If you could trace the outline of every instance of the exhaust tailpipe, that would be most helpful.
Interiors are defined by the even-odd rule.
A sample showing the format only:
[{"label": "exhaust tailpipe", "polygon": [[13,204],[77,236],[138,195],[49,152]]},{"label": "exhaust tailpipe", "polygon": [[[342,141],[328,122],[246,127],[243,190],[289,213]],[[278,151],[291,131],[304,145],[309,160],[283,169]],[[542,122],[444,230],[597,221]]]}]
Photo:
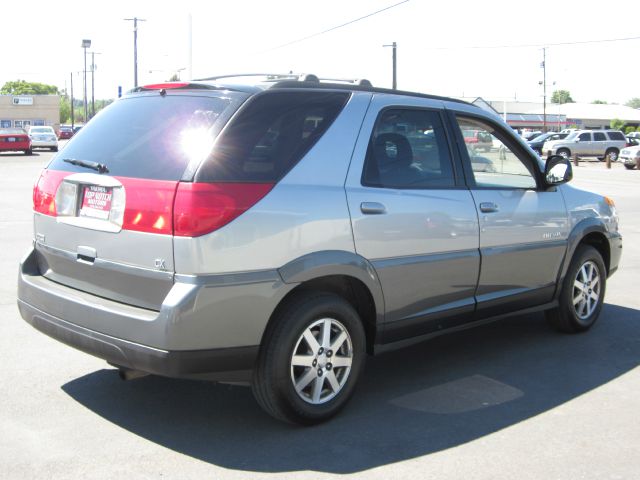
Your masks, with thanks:
[{"label": "exhaust tailpipe", "polygon": [[144,377],[149,375],[151,375],[147,372],[120,367],[118,371],[119,378],[125,381],[132,380]]}]

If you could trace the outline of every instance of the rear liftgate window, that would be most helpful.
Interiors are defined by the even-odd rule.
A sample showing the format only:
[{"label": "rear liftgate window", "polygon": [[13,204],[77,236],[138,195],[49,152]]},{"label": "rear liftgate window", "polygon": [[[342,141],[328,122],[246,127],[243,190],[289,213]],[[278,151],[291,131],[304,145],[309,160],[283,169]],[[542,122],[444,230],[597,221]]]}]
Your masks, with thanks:
[{"label": "rear liftgate window", "polygon": [[196,182],[274,183],[283,177],[310,149],[330,126],[349,99],[350,94],[345,92],[275,92],[271,91],[258,96],[245,107],[219,137],[212,155],[204,164],[196,176]]},{"label": "rear liftgate window", "polygon": [[156,94],[122,99],[106,109],[84,127],[52,162],[50,169],[86,173],[88,169],[66,163],[63,159],[73,159],[101,163],[108,167],[110,175],[114,176],[160,180],[179,180],[189,163],[205,155],[213,142],[213,127],[222,113],[238,101],[233,93],[218,97],[206,96],[168,95],[164,96]]}]

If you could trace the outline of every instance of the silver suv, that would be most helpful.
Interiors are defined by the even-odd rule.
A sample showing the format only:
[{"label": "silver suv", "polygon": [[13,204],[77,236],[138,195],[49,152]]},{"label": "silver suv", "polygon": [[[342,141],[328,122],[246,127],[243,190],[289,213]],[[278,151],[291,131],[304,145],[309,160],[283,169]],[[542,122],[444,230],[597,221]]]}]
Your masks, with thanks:
[{"label": "silver suv", "polygon": [[579,130],[570,133],[566,138],[545,143],[542,148],[543,154],[549,156],[554,155],[558,155],[569,158],[575,155],[582,157],[596,157],[602,161],[608,156],[611,161],[617,161],[621,149],[625,147],[627,142],[623,133],[618,130]]},{"label": "silver suv", "polygon": [[[470,104],[446,98],[372,88],[368,84],[325,83],[310,75],[302,79],[273,76],[244,84],[242,79],[219,78],[138,88],[101,112],[79,132],[42,172],[34,188],[34,244],[19,266],[18,304],[22,317],[37,329],[58,340],[110,362],[125,379],[148,374],[251,384],[257,401],[270,414],[286,421],[312,425],[332,417],[346,404],[363,370],[366,357],[518,312],[544,311],[554,327],[566,332],[586,331],[595,323],[603,304],[606,280],[618,267],[622,246],[615,207],[610,199],[564,185],[573,175],[569,161],[553,156],[544,164],[500,118]],[[489,136],[499,148],[480,154],[468,149],[463,133],[470,129]]]}]

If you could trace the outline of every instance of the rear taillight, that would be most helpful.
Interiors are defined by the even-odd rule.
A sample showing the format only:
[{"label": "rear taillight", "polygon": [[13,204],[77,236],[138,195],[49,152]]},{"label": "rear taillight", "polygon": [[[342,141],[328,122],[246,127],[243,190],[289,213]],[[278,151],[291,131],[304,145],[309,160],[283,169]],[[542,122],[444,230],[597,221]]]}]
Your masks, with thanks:
[{"label": "rear taillight", "polygon": [[55,202],[57,189],[64,178],[70,174],[70,172],[47,170],[43,170],[33,189],[33,207],[34,211],[40,213],[51,216],[57,216]]},{"label": "rear taillight", "polygon": [[232,221],[254,205],[272,189],[273,184],[269,183],[180,183],[177,190],[174,208],[174,235],[178,236],[193,237],[206,234],[222,227]]},{"label": "rear taillight", "polygon": [[123,229],[136,231],[171,235],[173,230],[172,207],[178,182],[172,181],[153,180],[118,177],[125,189],[126,199],[126,207],[124,212]]}]

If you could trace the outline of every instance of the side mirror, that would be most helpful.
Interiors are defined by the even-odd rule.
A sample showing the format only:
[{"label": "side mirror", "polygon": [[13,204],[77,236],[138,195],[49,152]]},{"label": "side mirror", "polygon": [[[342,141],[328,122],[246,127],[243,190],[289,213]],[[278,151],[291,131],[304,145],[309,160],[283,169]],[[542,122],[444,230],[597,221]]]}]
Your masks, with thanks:
[{"label": "side mirror", "polygon": [[580,138],[576,137],[577,138],[573,141],[576,143],[579,143],[580,142]]},{"label": "side mirror", "polygon": [[545,181],[548,186],[556,186],[567,182],[571,180],[573,176],[572,167],[569,160],[559,155],[553,155],[548,158],[545,165]]}]

